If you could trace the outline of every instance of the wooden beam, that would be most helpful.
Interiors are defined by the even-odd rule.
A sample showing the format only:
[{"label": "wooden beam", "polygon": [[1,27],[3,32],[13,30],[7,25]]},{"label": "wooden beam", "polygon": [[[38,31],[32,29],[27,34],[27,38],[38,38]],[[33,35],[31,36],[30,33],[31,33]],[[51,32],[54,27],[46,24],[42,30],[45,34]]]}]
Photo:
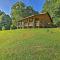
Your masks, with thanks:
[{"label": "wooden beam", "polygon": [[22,28],[24,28],[24,21],[22,21]]},{"label": "wooden beam", "polygon": [[18,23],[15,25],[17,25],[17,30],[18,28],[18,24],[20,22],[16,22]]},{"label": "wooden beam", "polygon": [[22,28],[22,20],[20,23],[20,28]]},{"label": "wooden beam", "polygon": [[28,21],[28,29],[29,27],[29,19],[27,19]]},{"label": "wooden beam", "polygon": [[35,18],[33,18],[33,28],[35,28]]}]

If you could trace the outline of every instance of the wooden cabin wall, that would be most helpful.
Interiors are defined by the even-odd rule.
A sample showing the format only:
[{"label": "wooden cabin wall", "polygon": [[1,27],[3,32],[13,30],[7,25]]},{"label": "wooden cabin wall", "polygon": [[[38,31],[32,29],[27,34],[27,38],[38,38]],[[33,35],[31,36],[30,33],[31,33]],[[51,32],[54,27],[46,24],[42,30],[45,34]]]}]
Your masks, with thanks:
[{"label": "wooden cabin wall", "polygon": [[[44,28],[44,27],[50,27],[52,23],[52,21],[51,20],[50,17],[48,16],[48,14],[41,14],[41,15],[36,15],[36,16],[29,17],[25,19],[20,22],[20,25],[18,24],[19,25],[18,27],[21,27],[21,28],[37,28],[37,27],[40,28],[40,27],[43,27]],[[19,22],[18,23],[19,23]]]}]

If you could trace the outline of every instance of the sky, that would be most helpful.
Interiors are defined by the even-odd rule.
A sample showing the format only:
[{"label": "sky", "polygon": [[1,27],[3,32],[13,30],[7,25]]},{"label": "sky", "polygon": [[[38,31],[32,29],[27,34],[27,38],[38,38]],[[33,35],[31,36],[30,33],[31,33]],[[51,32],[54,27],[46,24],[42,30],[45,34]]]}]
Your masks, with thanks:
[{"label": "sky", "polygon": [[0,0],[0,10],[4,11],[5,13],[10,15],[11,11],[11,9],[12,5],[19,1],[23,1],[27,7],[28,6],[30,5],[33,6],[34,10],[39,11],[39,13],[42,9],[45,2],[45,0]]}]

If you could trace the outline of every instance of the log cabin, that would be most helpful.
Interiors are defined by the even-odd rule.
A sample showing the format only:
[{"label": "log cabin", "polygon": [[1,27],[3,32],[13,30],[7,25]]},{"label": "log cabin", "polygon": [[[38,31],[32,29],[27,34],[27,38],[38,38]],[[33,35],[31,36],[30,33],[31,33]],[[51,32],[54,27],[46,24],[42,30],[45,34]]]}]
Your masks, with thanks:
[{"label": "log cabin", "polygon": [[52,23],[53,23],[52,19],[49,14],[50,13],[39,13],[41,14],[29,16],[25,18],[24,18],[21,20],[17,22],[17,28],[48,28],[52,27]]}]

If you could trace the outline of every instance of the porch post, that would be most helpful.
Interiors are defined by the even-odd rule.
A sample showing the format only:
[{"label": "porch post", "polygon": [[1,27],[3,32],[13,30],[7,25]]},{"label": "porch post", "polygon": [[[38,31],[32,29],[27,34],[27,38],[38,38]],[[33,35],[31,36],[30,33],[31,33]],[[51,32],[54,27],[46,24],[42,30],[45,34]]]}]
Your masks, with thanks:
[{"label": "porch post", "polygon": [[22,21],[22,28],[24,28],[24,21]]},{"label": "porch post", "polygon": [[20,22],[17,22],[17,30],[18,28],[18,23]]},{"label": "porch post", "polygon": [[35,18],[33,18],[33,28],[35,28]]},{"label": "porch post", "polygon": [[40,19],[39,21],[39,29],[40,27]]},{"label": "porch post", "polygon": [[28,25],[28,29],[29,27],[29,18],[27,19],[28,23],[27,21]]},{"label": "porch post", "polygon": [[20,23],[20,28],[22,28],[22,20]]}]

